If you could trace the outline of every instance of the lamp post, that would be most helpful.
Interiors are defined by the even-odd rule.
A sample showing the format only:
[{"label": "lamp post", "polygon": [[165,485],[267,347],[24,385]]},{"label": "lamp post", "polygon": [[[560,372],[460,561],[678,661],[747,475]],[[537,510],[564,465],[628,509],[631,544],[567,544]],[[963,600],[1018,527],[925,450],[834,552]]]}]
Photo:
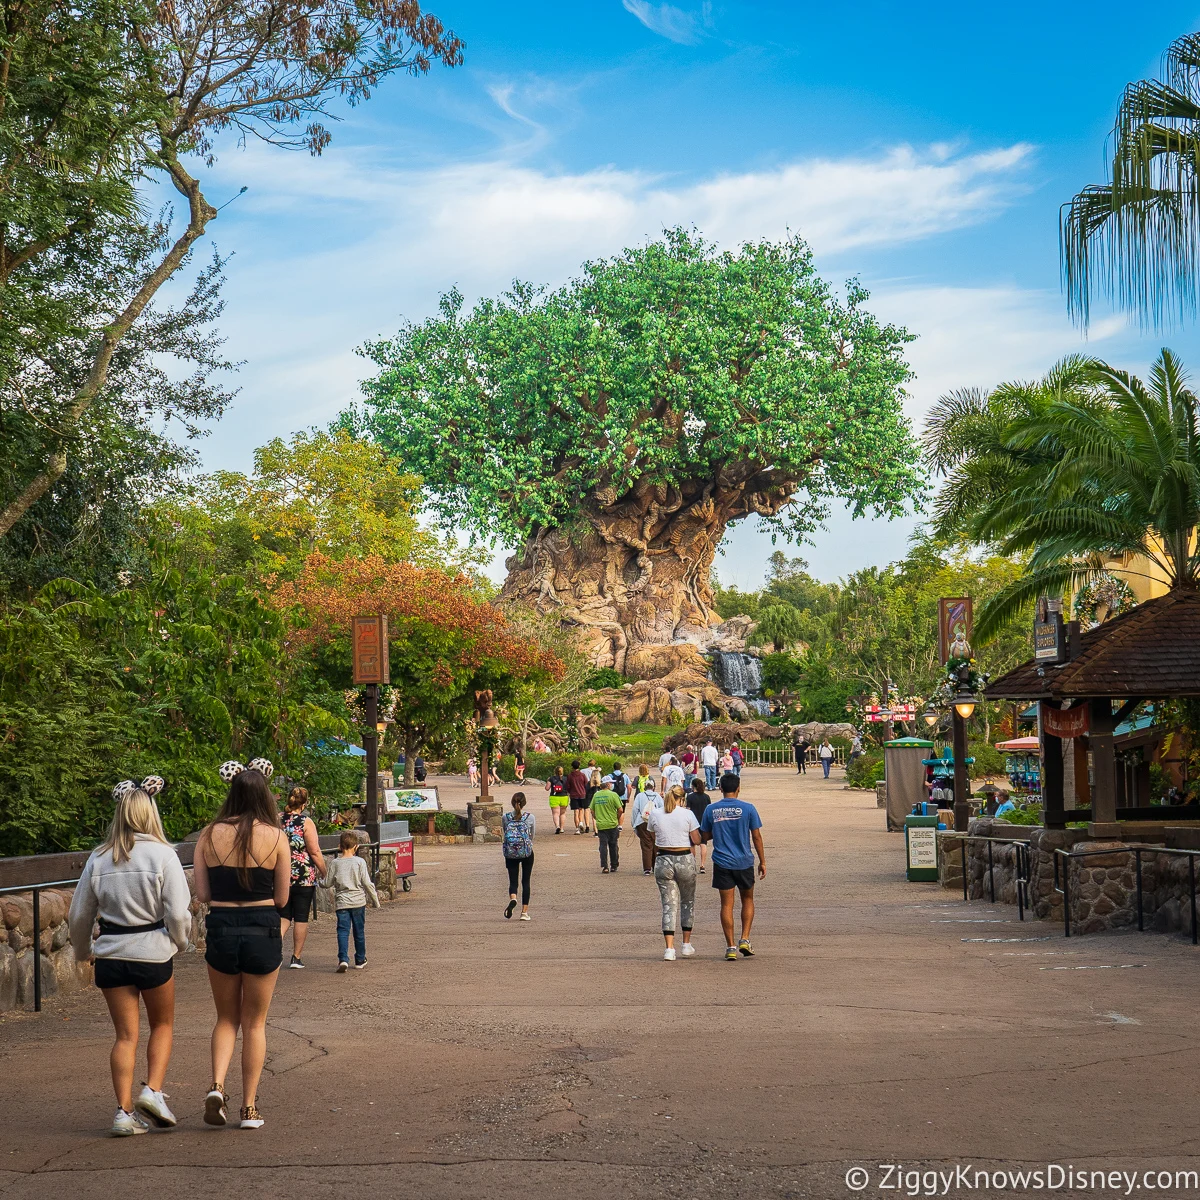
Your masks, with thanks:
[{"label": "lamp post", "polygon": [[967,801],[969,782],[967,763],[967,745],[966,722],[974,712],[976,702],[974,694],[970,689],[965,677],[966,668],[961,668],[959,678],[959,687],[952,700],[952,733],[954,764],[954,827],[957,832],[968,831],[970,807]]}]

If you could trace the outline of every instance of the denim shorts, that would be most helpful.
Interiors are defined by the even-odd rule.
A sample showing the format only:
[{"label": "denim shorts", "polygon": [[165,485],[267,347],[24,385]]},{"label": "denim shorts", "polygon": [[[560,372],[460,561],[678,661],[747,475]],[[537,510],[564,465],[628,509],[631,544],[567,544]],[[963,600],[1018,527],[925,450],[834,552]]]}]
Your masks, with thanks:
[{"label": "denim shorts", "polygon": [[280,968],[282,961],[282,941],[279,911],[273,906],[211,908],[206,917],[206,943],[205,960],[216,971],[229,975],[241,974],[268,975]]}]

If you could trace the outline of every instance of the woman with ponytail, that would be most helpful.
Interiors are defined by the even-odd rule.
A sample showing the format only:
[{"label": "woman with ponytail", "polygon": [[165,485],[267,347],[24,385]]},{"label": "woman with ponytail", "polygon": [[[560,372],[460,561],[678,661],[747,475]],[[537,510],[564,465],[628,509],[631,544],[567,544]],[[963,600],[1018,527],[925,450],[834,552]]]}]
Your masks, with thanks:
[{"label": "woman with ponytail", "polygon": [[[69,931],[77,960],[94,960],[96,985],[102,990],[117,1036],[109,1060],[118,1106],[111,1130],[115,1137],[145,1133],[151,1124],[166,1128],[177,1124],[162,1091],[173,1042],[174,1000],[173,956],[188,946],[191,921],[189,888],[177,854],[166,838],[153,797],[164,785],[161,778],[152,775],[138,783],[128,779],[114,789],[115,810],[107,838],[89,856],[74,894],[69,916]],[[145,1082],[135,1102],[133,1088],[139,1033],[139,999],[145,1006],[150,1027]],[[98,919],[98,936],[92,937]]]}]

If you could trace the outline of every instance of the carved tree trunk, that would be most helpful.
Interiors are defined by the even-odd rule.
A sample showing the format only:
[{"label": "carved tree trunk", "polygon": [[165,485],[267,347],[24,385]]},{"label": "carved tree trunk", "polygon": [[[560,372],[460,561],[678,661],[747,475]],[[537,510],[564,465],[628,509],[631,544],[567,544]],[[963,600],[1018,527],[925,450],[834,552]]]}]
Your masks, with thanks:
[{"label": "carved tree trunk", "polygon": [[522,552],[507,559],[508,576],[500,599],[523,602],[579,628],[582,642],[595,666],[610,666],[635,679],[671,678],[678,685],[705,680],[705,665],[700,656],[720,619],[714,609],[709,579],[716,549],[730,522],[751,513],[773,514],[791,499],[796,483],[735,465],[708,482],[658,486],[643,480],[618,500],[609,489],[590,497],[575,527],[539,529],[529,537]]}]

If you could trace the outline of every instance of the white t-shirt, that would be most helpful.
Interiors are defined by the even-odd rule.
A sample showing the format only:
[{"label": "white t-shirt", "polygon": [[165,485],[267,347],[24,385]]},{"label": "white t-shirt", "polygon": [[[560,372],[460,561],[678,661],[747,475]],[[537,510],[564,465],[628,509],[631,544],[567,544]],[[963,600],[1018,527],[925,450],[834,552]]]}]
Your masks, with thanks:
[{"label": "white t-shirt", "polygon": [[699,821],[685,804],[680,804],[670,813],[657,809],[651,809],[647,815],[647,828],[654,834],[656,847],[665,848],[679,848],[691,846],[690,832],[699,829]]},{"label": "white t-shirt", "polygon": [[718,763],[718,752],[715,746],[708,745],[701,749],[700,756],[701,765],[715,767]]},{"label": "white t-shirt", "polygon": [[832,747],[827,744],[822,744],[818,752],[819,758],[833,758],[833,752]]},{"label": "white t-shirt", "polygon": [[658,761],[659,770],[663,770],[670,761],[673,756],[670,752],[664,752],[660,757]]},{"label": "white t-shirt", "polygon": [[669,785],[677,785],[682,786],[685,779],[685,773],[682,767],[676,764],[672,764],[665,768],[663,774]]}]

